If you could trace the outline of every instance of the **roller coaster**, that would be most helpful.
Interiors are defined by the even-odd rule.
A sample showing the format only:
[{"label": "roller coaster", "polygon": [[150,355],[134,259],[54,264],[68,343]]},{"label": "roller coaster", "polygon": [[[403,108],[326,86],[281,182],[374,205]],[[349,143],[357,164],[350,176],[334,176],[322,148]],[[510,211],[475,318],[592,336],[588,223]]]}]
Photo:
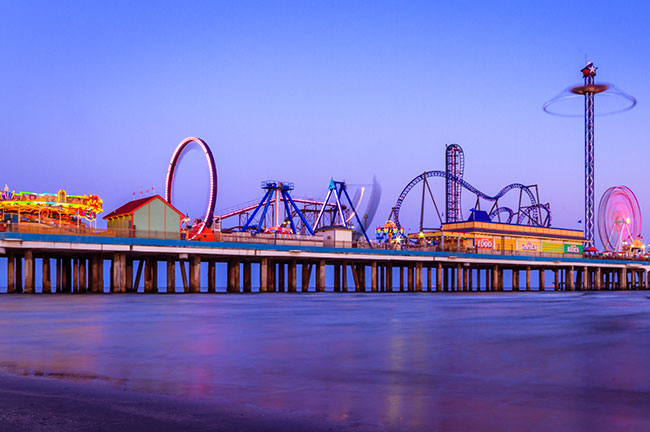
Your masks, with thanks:
[{"label": "roller coaster", "polygon": [[[462,222],[462,215],[460,207],[461,187],[476,196],[476,202],[474,210],[480,210],[480,200],[488,201],[493,203],[488,213],[490,221],[544,227],[551,227],[551,216],[550,205],[540,203],[537,185],[524,185],[520,183],[514,183],[506,186],[494,195],[489,195],[479,190],[462,178],[464,166],[464,156],[461,147],[456,144],[447,145],[446,155],[447,169],[443,171],[436,170],[424,172],[411,180],[401,192],[391,212],[391,216],[399,230],[402,226],[399,219],[401,209],[406,196],[418,183],[422,183],[422,194],[419,231],[432,230],[424,225],[424,206],[427,192],[432,202],[441,225],[443,220],[430,187],[428,179],[436,177],[445,179],[446,185],[446,222]],[[519,202],[517,212],[509,207],[499,205],[499,200],[512,190],[519,190]],[[523,198],[528,198],[528,205],[522,205]]]}]

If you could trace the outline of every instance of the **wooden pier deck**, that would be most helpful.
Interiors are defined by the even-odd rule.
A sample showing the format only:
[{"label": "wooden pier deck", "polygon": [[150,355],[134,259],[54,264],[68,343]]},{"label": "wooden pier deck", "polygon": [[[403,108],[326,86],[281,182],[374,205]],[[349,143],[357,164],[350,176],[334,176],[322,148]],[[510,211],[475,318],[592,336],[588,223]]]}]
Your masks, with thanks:
[{"label": "wooden pier deck", "polygon": [[[177,286],[187,293],[318,292],[486,292],[543,290],[614,290],[647,289],[650,285],[650,262],[616,259],[461,253],[412,250],[391,250],[229,242],[195,242],[176,240],[0,232],[0,265],[6,262],[7,293],[134,293],[178,292]],[[159,273],[166,274],[165,284],[159,284]],[[218,288],[217,279],[224,280],[223,289]],[[158,272],[161,263],[166,267],[166,271]],[[177,269],[182,279],[176,282]]]}]

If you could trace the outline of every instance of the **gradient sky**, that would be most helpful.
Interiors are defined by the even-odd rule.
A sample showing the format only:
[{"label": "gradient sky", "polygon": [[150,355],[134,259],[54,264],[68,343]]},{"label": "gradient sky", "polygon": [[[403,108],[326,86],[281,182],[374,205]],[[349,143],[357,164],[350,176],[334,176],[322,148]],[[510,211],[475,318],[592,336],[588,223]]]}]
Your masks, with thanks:
[{"label": "gradient sky", "polygon": [[[640,101],[633,111],[596,119],[596,200],[608,186],[627,185],[636,193],[645,216],[650,216],[650,191],[647,184],[650,80],[650,46],[649,7],[643,2],[324,2],[87,2],[1,1],[0,6],[0,75],[2,163],[0,181],[14,190],[49,192],[62,188],[73,194],[99,193],[107,213],[153,185],[162,194],[167,166],[176,144],[189,135],[204,138],[214,151],[219,173],[219,210],[261,198],[260,180],[275,179],[295,182],[295,196],[324,197],[330,176],[355,184],[369,183],[375,173],[384,191],[374,226],[384,221],[401,190],[414,177],[425,170],[444,169],[444,144],[459,143],[466,155],[465,179],[490,195],[509,183],[539,184],[542,201],[551,201],[554,226],[581,228],[584,204],[584,170],[583,119],[553,117],[542,112],[541,105],[571,84],[578,84],[586,56],[599,67],[597,81],[612,82]],[[207,200],[207,171],[198,151],[189,152],[178,172],[177,207],[199,217]],[[415,229],[417,209],[413,206],[405,211],[415,222],[405,224]],[[474,205],[466,198],[465,210]]]}]

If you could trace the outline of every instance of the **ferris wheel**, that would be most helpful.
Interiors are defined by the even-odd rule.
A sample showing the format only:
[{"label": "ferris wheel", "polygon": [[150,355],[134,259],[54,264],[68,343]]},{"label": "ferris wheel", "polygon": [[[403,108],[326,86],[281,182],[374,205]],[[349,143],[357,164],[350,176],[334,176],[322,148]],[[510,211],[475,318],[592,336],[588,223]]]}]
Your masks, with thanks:
[{"label": "ferris wheel", "polygon": [[598,211],[598,229],[600,238],[604,248],[613,252],[620,252],[625,247],[629,247],[636,239],[640,238],[641,232],[642,220],[641,213],[637,198],[631,190],[625,186],[615,186],[606,190],[600,201]]}]

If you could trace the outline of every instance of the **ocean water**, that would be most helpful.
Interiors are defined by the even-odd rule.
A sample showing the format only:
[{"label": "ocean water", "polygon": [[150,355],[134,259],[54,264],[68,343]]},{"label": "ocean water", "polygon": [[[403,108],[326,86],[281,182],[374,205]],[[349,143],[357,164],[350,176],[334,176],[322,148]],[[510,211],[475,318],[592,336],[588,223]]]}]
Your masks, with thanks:
[{"label": "ocean water", "polygon": [[103,381],[128,390],[152,392],[234,406],[241,405],[312,418],[393,430],[540,429],[597,430],[650,429],[650,294],[643,292],[532,293],[448,294],[389,294],[117,295],[0,296],[0,365],[4,371],[82,380]]}]

